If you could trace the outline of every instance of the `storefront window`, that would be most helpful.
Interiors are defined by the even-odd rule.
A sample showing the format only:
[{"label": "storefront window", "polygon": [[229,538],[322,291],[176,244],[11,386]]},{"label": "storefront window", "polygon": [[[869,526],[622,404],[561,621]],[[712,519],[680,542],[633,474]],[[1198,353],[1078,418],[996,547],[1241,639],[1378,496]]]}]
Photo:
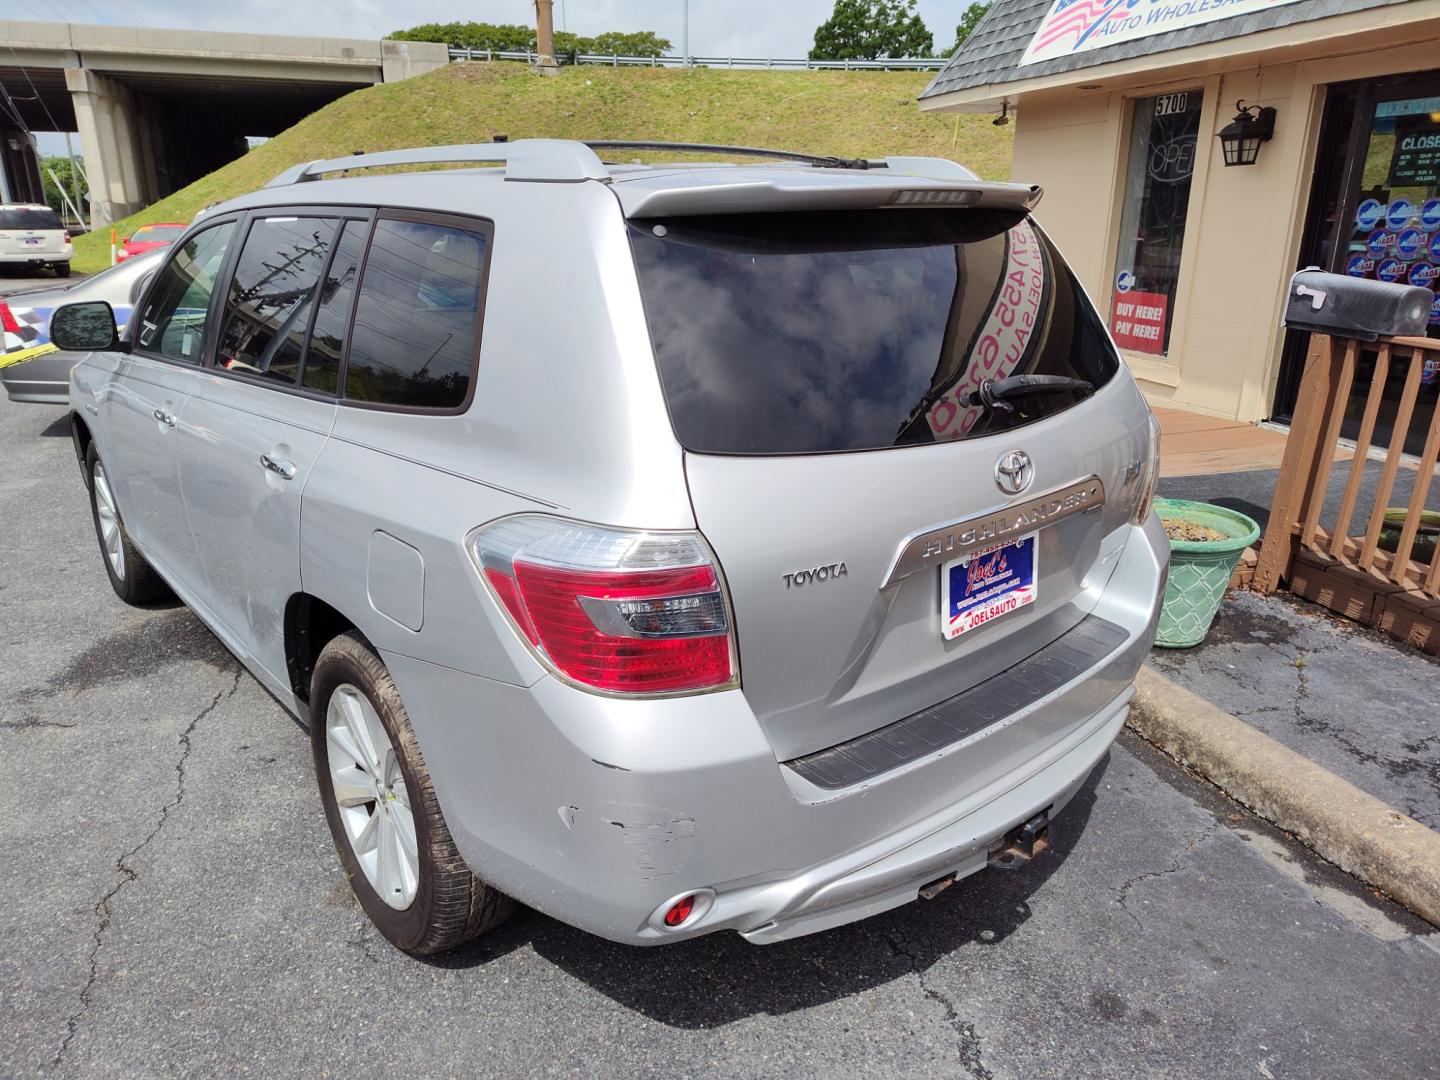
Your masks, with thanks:
[{"label": "storefront window", "polygon": [[1199,128],[1202,91],[1197,88],[1135,100],[1117,256],[1111,331],[1121,349],[1164,356],[1168,351]]},{"label": "storefront window", "polygon": [[[1440,278],[1440,96],[1379,101],[1375,105],[1368,144],[1366,148],[1358,202],[1352,218],[1345,272],[1353,276],[1436,288]],[[1436,301],[1430,318],[1432,337],[1440,325],[1440,300]]]},{"label": "storefront window", "polygon": [[[1351,276],[1424,287],[1434,292],[1440,288],[1440,95],[1378,99],[1373,106],[1357,196],[1348,221],[1350,236],[1343,270]],[[1440,364],[1431,353],[1420,359],[1393,364],[1381,400],[1375,429],[1387,440],[1403,391],[1409,363],[1422,362],[1421,389],[1407,434],[1406,451],[1420,454],[1440,390]],[[1364,407],[1364,397],[1373,377],[1368,354],[1360,363],[1347,412],[1349,423],[1343,433],[1352,436]],[[1440,337],[1440,292],[1436,292],[1431,308],[1428,336]]]}]

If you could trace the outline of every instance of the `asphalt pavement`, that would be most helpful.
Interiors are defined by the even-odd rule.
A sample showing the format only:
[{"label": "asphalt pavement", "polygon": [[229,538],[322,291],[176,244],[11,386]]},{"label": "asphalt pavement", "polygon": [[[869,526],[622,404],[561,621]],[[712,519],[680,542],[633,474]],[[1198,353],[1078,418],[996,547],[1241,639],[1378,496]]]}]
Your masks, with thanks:
[{"label": "asphalt pavement", "polygon": [[37,271],[12,267],[0,269],[0,297],[38,289],[50,288],[79,281],[86,275],[73,272],[69,278],[59,278],[51,271]]},{"label": "asphalt pavement", "polygon": [[843,929],[762,948],[725,933],[651,951],[612,945],[528,911],[470,947],[429,962],[394,952],[369,927],[343,880],[319,807],[305,734],[184,608],[127,609],[107,586],[62,410],[0,402],[0,648],[0,758],[6,765],[0,792],[0,1075],[588,1076],[1327,1077],[1439,1077],[1433,1004],[1440,999],[1440,939],[1429,927],[1369,893],[1126,734],[1053,828],[1053,851],[1020,872],[983,871],[937,896]]}]

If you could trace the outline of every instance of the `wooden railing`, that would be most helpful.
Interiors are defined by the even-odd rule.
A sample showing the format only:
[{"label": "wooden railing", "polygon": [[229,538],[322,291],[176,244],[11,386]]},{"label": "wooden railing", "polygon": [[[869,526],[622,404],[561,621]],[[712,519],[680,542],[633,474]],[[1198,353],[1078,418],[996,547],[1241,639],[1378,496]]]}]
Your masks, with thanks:
[{"label": "wooden railing", "polygon": [[[1400,337],[1365,342],[1317,334],[1311,337],[1295,411],[1251,588],[1268,593],[1282,585],[1348,616],[1389,631],[1427,650],[1440,652],[1440,557],[1415,558],[1415,546],[1440,451],[1440,405],[1430,415],[1418,461],[1405,461],[1404,448],[1414,422],[1427,358],[1440,362],[1440,339]],[[1369,385],[1359,387],[1366,397],[1347,478],[1335,520],[1322,526],[1322,514],[1342,426],[1363,359],[1374,358]],[[1388,380],[1397,378],[1400,364],[1407,364],[1391,424],[1391,434],[1370,506],[1360,507],[1365,470]],[[1401,468],[1417,469],[1404,520],[1393,552],[1380,547],[1386,512]]]}]

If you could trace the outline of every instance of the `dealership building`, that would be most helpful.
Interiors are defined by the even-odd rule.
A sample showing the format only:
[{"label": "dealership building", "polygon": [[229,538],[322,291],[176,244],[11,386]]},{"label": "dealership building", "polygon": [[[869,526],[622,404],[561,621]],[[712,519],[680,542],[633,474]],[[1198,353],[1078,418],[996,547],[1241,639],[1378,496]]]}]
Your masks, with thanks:
[{"label": "dealership building", "polygon": [[[1293,270],[1310,265],[1372,279],[1440,286],[1440,0],[995,0],[987,16],[920,98],[923,110],[989,112],[1015,125],[1012,177],[1046,189],[1037,216],[1083,280],[1133,371],[1152,400],[1238,420],[1289,419],[1305,355],[1302,335],[1279,327],[1287,283]],[[1426,431],[1440,379],[1426,371],[1414,430]],[[1440,337],[1439,300],[1432,309],[1430,333]],[[1398,398],[1405,362],[1390,374]]]}]

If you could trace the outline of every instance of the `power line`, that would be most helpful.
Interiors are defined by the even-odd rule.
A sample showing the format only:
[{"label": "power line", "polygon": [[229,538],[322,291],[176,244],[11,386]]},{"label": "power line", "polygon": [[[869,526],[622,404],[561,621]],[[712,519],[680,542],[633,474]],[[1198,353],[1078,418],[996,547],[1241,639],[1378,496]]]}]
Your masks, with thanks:
[{"label": "power line", "polygon": [[116,4],[125,14],[130,21],[131,25],[138,26],[142,25],[140,21],[122,0],[115,0]]},{"label": "power line", "polygon": [[68,128],[62,128],[55,119],[30,77],[27,69],[21,62],[13,45],[7,45],[10,52],[31,90],[32,94],[52,126],[52,130],[56,131],[69,130]]}]

